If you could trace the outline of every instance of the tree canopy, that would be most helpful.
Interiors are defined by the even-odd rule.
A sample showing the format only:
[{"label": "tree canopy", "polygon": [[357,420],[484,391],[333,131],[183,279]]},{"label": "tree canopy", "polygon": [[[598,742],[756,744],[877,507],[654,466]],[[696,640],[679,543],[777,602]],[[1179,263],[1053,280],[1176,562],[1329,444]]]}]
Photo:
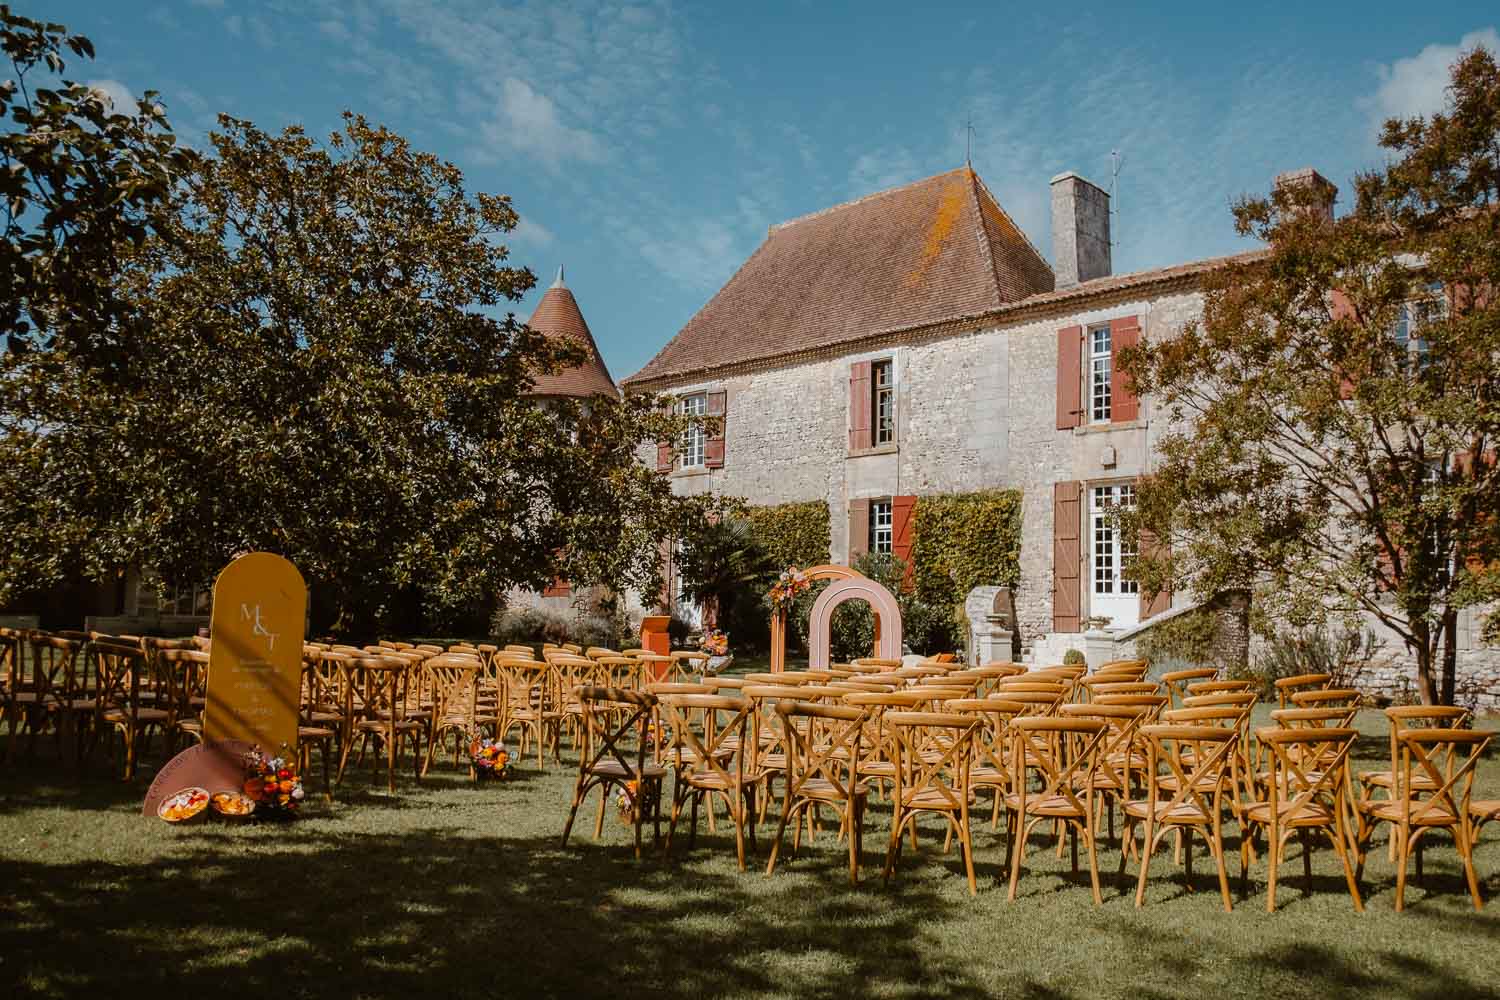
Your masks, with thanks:
[{"label": "tree canopy", "polygon": [[[323,143],[292,126],[275,135],[223,115],[204,156],[182,153],[149,95],[135,116],[111,113],[87,87],[37,90],[28,106],[14,83],[0,94],[15,126],[0,148],[15,161],[6,251],[13,260],[9,346],[0,363],[0,598],[80,575],[105,580],[132,562],[154,567],[169,583],[202,583],[238,551],[261,548],[288,556],[312,583],[316,626],[360,633],[419,614],[429,627],[481,619],[510,586],[540,587],[555,576],[653,593],[659,585],[661,540],[695,529],[718,500],[673,498],[667,479],[635,460],[643,442],[676,437],[683,419],[660,412],[649,398],[541,401],[527,394],[536,375],[580,361],[579,350],[527,328],[508,310],[535,282],[530,271],[512,264],[502,240],[519,219],[507,197],[465,191],[460,170],[353,114]],[[6,15],[5,47],[20,68],[45,63],[60,71],[59,45],[90,55],[88,41]],[[73,132],[55,140],[57,123],[71,115]]]},{"label": "tree canopy", "polygon": [[1386,123],[1380,141],[1392,158],[1388,167],[1355,178],[1353,210],[1336,219],[1324,209],[1318,184],[1282,185],[1268,197],[1244,198],[1233,207],[1238,232],[1264,240],[1267,250],[1217,272],[1207,282],[1202,320],[1124,353],[1122,368],[1174,423],[1159,441],[1159,465],[1140,485],[1138,509],[1125,517],[1127,532],[1148,538],[1134,572],[1148,592],[1172,583],[1205,598],[1226,588],[1250,590],[1262,618],[1312,624],[1334,616],[1373,616],[1403,640],[1417,661],[1418,690],[1426,702],[1454,699],[1457,613],[1500,597],[1500,503],[1494,450],[1500,423],[1500,223],[1500,72],[1491,53],[1478,48],[1455,64],[1443,113]]}]

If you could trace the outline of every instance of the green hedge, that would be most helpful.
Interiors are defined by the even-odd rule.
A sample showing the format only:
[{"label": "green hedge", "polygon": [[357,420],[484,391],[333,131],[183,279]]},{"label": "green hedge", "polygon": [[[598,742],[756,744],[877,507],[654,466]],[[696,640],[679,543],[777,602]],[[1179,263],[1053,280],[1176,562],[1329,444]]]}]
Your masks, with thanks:
[{"label": "green hedge", "polygon": [[756,538],[767,550],[778,569],[793,565],[806,567],[829,563],[831,548],[830,513],[827,503],[822,500],[749,508],[746,515]]},{"label": "green hedge", "polygon": [[915,588],[920,599],[934,607],[949,609],[958,636],[967,635],[963,604],[971,588],[982,585],[1015,585],[1020,578],[1019,561],[1021,538],[1021,493],[1017,490],[987,490],[974,493],[922,496],[916,500],[913,518],[912,562]]}]

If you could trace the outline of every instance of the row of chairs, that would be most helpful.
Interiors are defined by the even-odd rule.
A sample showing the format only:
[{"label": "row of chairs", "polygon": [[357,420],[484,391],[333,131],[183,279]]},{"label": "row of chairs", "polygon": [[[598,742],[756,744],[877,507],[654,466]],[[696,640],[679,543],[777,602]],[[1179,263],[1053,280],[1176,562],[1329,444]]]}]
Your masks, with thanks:
[{"label": "row of chairs", "polygon": [[943,819],[946,843],[959,840],[971,889],[975,892],[970,815],[981,792],[993,795],[992,826],[1005,813],[1009,897],[1014,899],[1028,844],[1038,827],[1051,827],[1071,842],[1076,873],[1080,843],[1087,852],[1094,898],[1101,901],[1096,845],[1106,813],[1112,842],[1116,808],[1122,813],[1121,865],[1138,860],[1136,903],[1143,904],[1151,856],[1170,834],[1190,875],[1194,839],[1206,844],[1216,864],[1224,907],[1232,908],[1225,854],[1225,825],[1238,826],[1242,883],[1265,843],[1269,908],[1274,909],[1278,877],[1293,837],[1301,843],[1309,887],[1312,837],[1324,837],[1338,856],[1356,909],[1362,906],[1357,883],[1375,828],[1388,826],[1398,874],[1397,907],[1403,906],[1406,860],[1436,828],[1453,834],[1476,906],[1480,904],[1471,848],[1480,826],[1500,812],[1500,804],[1471,797],[1475,765],[1491,737],[1467,728],[1463,710],[1391,709],[1391,766],[1356,776],[1349,765],[1359,693],[1330,687],[1326,675],[1287,678],[1279,684],[1270,726],[1250,725],[1258,697],[1247,682],[1221,679],[1208,670],[1175,672],[1151,681],[1143,661],[1111,664],[1092,675],[1068,666],[1027,671],[1010,663],[968,669],[932,662],[910,667],[857,663],[829,670],[712,679],[702,683],[583,688],[585,742],[564,842],[587,795],[600,788],[600,826],[605,792],[613,786],[633,787],[637,852],[648,815],[659,834],[664,776],[674,774],[666,850],[685,808],[695,833],[700,800],[724,807],[735,829],[739,865],[779,782],[782,809],[767,871],[774,871],[786,827],[792,825],[795,851],[803,826],[813,833],[819,811],[834,810],[848,847],[851,881],[856,881],[864,812],[872,793],[886,792],[893,812],[884,876],[890,877],[906,840],[915,841],[918,817],[935,813]]}]

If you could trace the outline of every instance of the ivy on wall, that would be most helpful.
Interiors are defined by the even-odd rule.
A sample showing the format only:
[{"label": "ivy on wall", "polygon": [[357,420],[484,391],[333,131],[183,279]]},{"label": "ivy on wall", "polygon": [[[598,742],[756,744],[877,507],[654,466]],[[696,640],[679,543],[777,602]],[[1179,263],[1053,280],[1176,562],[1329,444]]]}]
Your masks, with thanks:
[{"label": "ivy on wall", "polygon": [[764,546],[778,568],[794,565],[805,568],[830,562],[831,545],[830,514],[827,502],[810,501],[749,508],[746,515],[756,539]]},{"label": "ivy on wall", "polygon": [[1017,490],[986,490],[969,493],[925,496],[918,497],[913,514],[913,534],[911,556],[917,596],[930,605],[951,610],[957,636],[966,635],[967,626],[963,605],[970,590],[979,585],[1014,586],[1020,578],[1019,561],[1021,538],[1021,493]]}]

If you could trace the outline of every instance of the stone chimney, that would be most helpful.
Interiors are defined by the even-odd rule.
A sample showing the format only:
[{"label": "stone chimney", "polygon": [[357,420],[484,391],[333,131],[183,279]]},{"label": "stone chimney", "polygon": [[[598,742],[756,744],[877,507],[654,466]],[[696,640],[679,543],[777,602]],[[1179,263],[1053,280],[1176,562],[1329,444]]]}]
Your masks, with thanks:
[{"label": "stone chimney", "polygon": [[1111,275],[1110,214],[1110,196],[1106,191],[1073,172],[1066,172],[1055,177],[1050,181],[1055,287],[1061,289]]},{"label": "stone chimney", "polygon": [[1305,208],[1331,221],[1333,217],[1333,210],[1338,188],[1310,166],[1298,169],[1281,173],[1275,177],[1274,184],[1277,190],[1301,188],[1311,189],[1310,201]]}]

